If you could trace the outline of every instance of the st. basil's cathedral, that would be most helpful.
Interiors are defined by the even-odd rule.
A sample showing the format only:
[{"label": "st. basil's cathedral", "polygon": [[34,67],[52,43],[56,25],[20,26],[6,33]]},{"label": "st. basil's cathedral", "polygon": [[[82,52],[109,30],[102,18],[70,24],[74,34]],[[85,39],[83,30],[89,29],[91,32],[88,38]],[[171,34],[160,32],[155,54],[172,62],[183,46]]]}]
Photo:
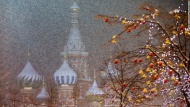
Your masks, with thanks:
[{"label": "st. basil's cathedral", "polygon": [[[79,6],[75,0],[70,8],[72,12],[71,14],[72,18],[71,22],[72,26],[70,29],[68,40],[64,47],[64,51],[59,53],[61,53],[63,62],[59,69],[56,70],[53,77],[55,90],[49,90],[45,87],[49,82],[43,78],[45,77],[40,75],[31,64],[29,58],[26,64],[22,71],[17,75],[17,82],[20,88],[20,95],[19,93],[20,102],[12,104],[6,104],[2,107],[11,107],[15,105],[19,107],[118,107],[117,102],[115,103],[103,98],[104,94],[104,91],[98,87],[96,80],[95,72],[93,78],[91,77],[89,72],[88,57],[88,53],[85,49],[85,45],[83,43],[81,39],[81,35],[79,29],[78,22]],[[42,87],[40,92],[36,92],[39,87]],[[110,69],[111,65],[109,64],[107,69]]]}]

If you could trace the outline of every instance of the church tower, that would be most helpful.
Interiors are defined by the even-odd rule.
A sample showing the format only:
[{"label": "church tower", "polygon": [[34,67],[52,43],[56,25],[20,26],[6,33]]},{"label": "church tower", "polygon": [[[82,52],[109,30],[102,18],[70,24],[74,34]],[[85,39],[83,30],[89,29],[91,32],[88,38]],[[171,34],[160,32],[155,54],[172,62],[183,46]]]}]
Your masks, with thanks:
[{"label": "church tower", "polygon": [[62,65],[54,74],[54,79],[56,84],[57,94],[57,100],[55,105],[59,107],[59,106],[68,107],[75,107],[75,100],[73,98],[74,92],[73,94],[73,89],[75,85],[77,77],[77,75],[73,69],[71,69],[69,65],[67,59],[65,54],[65,56],[64,61]]},{"label": "church tower", "polygon": [[79,29],[78,22],[78,17],[79,9],[80,9],[75,0],[70,8],[72,12],[71,14],[72,18],[71,22],[72,26],[70,30],[69,36],[66,46],[64,47],[64,51],[67,55],[69,62],[70,65],[73,70],[76,71],[78,78],[89,78],[88,67],[87,58],[88,60],[88,52],[86,52],[85,47],[85,46],[82,41],[81,36]]},{"label": "church tower", "polygon": [[18,105],[22,107],[23,105],[24,107],[26,106],[35,107],[33,102],[35,98],[36,89],[41,83],[41,77],[36,71],[33,67],[29,60],[28,61],[25,66],[24,68],[17,76],[18,86],[19,84],[22,89],[20,90],[21,98],[21,104]]},{"label": "church tower", "polygon": [[77,82],[74,88],[74,94],[76,98],[78,107],[86,107],[88,106],[87,102],[85,98],[85,94],[87,90],[88,90],[91,85],[92,80],[90,77],[90,75],[88,65],[88,53],[85,49],[85,46],[82,41],[80,31],[79,32],[78,17],[79,9],[80,9],[76,1],[74,0],[70,8],[71,10],[71,18],[72,16],[71,22],[72,26],[71,26],[69,35],[68,40],[65,46],[64,47],[64,52],[62,52],[62,55],[66,54],[68,59],[68,62],[71,68],[76,72],[77,76]]}]

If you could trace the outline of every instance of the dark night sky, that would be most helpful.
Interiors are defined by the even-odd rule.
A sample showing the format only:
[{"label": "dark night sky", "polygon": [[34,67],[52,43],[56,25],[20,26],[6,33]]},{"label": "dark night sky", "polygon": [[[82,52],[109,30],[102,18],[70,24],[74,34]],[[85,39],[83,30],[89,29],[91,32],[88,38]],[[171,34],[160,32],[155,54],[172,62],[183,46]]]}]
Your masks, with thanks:
[{"label": "dark night sky", "polygon": [[[1,73],[13,73],[15,77],[22,70],[25,65],[27,61],[27,50],[29,49],[31,54],[30,59],[31,63],[38,72],[43,75],[50,73],[52,75],[60,66],[62,62],[60,52],[62,52],[66,43],[71,25],[70,21],[71,17],[70,8],[72,0],[0,0],[0,50],[1,48],[0,57],[0,67]],[[89,67],[98,66],[91,63],[97,63],[98,60],[94,57],[98,57],[101,52],[106,53],[102,51],[108,48],[99,49],[101,48],[99,47],[109,40],[112,36],[120,31],[119,27],[115,27],[108,25],[101,20],[96,19],[97,14],[113,15],[113,16],[117,15],[126,17],[131,19],[133,14],[137,14],[141,11],[137,8],[141,3],[146,2],[151,4],[155,6],[160,6],[164,8],[168,11],[178,7],[181,0],[78,0],[78,4],[80,8],[79,19],[80,32],[84,43],[86,45],[86,49],[89,53],[90,58],[89,59],[91,66]],[[131,46],[137,41],[134,39],[129,46]]]}]

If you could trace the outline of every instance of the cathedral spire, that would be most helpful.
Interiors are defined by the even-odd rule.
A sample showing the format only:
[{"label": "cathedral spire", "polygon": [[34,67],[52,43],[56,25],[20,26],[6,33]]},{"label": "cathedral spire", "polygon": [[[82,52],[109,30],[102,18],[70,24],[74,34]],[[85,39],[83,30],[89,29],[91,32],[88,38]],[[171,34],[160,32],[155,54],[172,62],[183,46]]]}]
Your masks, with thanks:
[{"label": "cathedral spire", "polygon": [[42,85],[43,85],[42,89],[38,95],[36,97],[38,100],[42,100],[42,104],[45,104],[45,100],[49,99],[50,97],[47,91],[46,92],[46,87],[44,78],[43,76]]},{"label": "cathedral spire", "polygon": [[75,0],[70,8],[72,12],[72,18],[71,22],[73,26],[77,26],[78,28],[78,13],[80,8],[79,7],[77,3],[76,2]]},{"label": "cathedral spire", "polygon": [[94,80],[96,80],[96,72],[94,68]]},{"label": "cathedral spire", "polygon": [[71,22],[72,26],[70,30],[69,36],[66,46],[64,48],[64,52],[66,52],[68,54],[72,54],[76,55],[86,52],[85,50],[85,46],[82,41],[81,39],[81,35],[79,30],[78,21],[78,17],[79,9],[80,9],[76,1],[73,1],[73,3],[70,8],[72,13],[71,14],[72,18]]},{"label": "cathedral spire", "polygon": [[94,68],[94,81],[92,85],[88,91],[86,93],[86,98],[91,101],[98,101],[98,102],[104,99],[102,98],[104,97],[102,97],[104,93],[98,86],[96,80],[96,72]]}]

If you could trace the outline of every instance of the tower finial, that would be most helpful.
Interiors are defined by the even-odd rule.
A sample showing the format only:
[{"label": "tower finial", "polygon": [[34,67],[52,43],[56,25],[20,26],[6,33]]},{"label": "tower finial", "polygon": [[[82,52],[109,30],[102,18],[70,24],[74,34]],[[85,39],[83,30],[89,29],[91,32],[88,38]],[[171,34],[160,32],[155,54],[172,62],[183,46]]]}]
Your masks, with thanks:
[{"label": "tower finial", "polygon": [[44,75],[42,79],[42,84],[45,89],[45,84]]},{"label": "tower finial", "polygon": [[72,6],[70,7],[73,12],[78,12],[80,8],[79,7],[77,3],[77,0],[73,0]]},{"label": "tower finial", "polygon": [[94,81],[96,78],[96,72],[95,74],[96,70],[94,68]]},{"label": "tower finial", "polygon": [[64,60],[67,60],[67,56],[66,52],[63,53],[64,57]]},{"label": "tower finial", "polygon": [[28,59],[29,62],[30,59],[30,55],[31,55],[28,50],[28,57],[27,55]]},{"label": "tower finial", "polygon": [[27,46],[26,44],[27,48],[27,58],[29,62],[30,59],[30,54],[31,56],[30,49],[30,45],[29,38],[27,38],[26,42],[27,40]]},{"label": "tower finial", "polygon": [[27,49],[28,47],[27,52],[27,56],[29,62],[30,59],[30,54],[31,56],[29,47],[28,45]]}]

